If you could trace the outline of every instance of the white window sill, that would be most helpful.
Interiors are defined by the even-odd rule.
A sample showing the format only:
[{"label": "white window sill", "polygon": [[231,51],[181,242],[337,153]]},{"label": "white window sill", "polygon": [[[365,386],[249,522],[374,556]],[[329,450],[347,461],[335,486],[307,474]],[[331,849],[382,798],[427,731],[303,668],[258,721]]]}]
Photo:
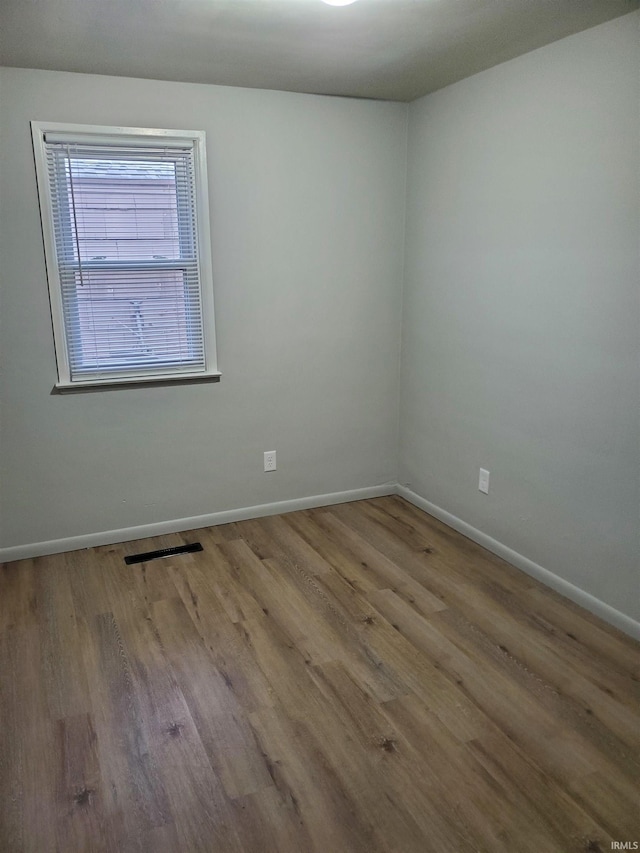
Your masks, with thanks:
[{"label": "white window sill", "polygon": [[67,383],[58,382],[54,387],[52,393],[69,393],[87,391],[109,390],[122,387],[141,386],[146,386],[190,383],[219,382],[221,378],[221,372],[203,373],[160,376],[143,376],[120,378],[85,380],[79,380]]}]

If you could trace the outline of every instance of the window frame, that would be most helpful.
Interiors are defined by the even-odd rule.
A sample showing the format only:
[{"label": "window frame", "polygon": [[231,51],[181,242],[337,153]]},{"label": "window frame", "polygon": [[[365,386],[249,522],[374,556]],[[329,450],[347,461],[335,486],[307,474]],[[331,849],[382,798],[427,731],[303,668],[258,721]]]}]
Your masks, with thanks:
[{"label": "window frame", "polygon": [[[208,183],[206,157],[206,133],[202,131],[76,124],[53,122],[31,121],[31,127],[49,295],[58,378],[55,388],[61,391],[97,387],[211,380],[218,381],[221,375],[217,367]],[[139,148],[182,147],[187,143],[193,148],[194,175],[195,237],[196,241],[203,338],[204,368],[186,370],[179,366],[146,367],[136,372],[129,370],[123,374],[86,378],[72,378],[66,331],[60,268],[54,230],[53,201],[49,181],[46,148],[46,136],[68,138],[78,144],[113,145],[116,150],[119,145],[132,145]]]}]

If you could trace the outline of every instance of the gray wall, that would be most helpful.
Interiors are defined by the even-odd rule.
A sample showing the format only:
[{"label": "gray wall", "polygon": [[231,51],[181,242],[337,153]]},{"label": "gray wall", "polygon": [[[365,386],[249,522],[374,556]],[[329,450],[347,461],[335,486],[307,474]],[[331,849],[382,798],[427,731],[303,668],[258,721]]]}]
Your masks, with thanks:
[{"label": "gray wall", "polygon": [[[1,259],[2,545],[8,547],[392,482],[396,476],[397,414],[407,108],[401,105],[262,91],[11,69],[1,70],[2,135],[0,141]],[[208,133],[208,150],[220,384],[113,390],[61,396],[51,395],[56,375],[29,125],[30,119],[118,125],[202,129]],[[275,448],[278,454],[278,472],[263,474],[262,452]]]},{"label": "gray wall", "polygon": [[[399,480],[426,499],[635,619],[640,615],[639,576],[640,364],[639,175],[639,14],[634,14],[579,34],[461,82],[412,104],[410,112]],[[491,469],[490,495],[477,491],[479,466]]]}]

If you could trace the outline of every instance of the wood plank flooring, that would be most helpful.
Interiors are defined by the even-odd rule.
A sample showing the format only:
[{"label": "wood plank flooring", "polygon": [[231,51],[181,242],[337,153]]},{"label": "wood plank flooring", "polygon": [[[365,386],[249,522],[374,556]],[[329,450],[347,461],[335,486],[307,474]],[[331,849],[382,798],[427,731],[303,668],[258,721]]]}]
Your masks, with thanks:
[{"label": "wood plank flooring", "polygon": [[[612,842],[640,842],[640,646],[396,496],[388,497],[8,564],[0,571],[0,850],[15,853],[126,851],[181,853],[571,853],[613,850]],[[200,540],[204,551],[126,567],[123,556]]]}]

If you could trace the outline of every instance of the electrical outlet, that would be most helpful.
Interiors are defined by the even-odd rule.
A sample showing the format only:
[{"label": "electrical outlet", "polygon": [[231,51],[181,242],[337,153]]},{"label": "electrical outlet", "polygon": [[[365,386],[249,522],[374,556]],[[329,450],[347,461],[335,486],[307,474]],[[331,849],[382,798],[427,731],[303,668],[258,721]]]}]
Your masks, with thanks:
[{"label": "electrical outlet", "polygon": [[489,494],[489,485],[490,473],[488,470],[480,468],[479,475],[479,482],[478,489],[485,494]]},{"label": "electrical outlet", "polygon": [[276,450],[264,452],[264,472],[276,471]]}]

